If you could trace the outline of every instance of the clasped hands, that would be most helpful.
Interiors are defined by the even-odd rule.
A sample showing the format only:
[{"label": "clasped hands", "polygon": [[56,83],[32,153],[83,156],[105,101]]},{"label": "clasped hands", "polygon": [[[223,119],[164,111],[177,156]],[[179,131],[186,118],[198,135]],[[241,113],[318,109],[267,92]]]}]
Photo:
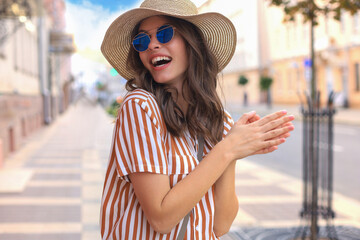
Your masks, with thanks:
[{"label": "clasped hands", "polygon": [[240,159],[252,155],[269,153],[277,150],[279,145],[285,142],[286,138],[290,137],[290,132],[295,129],[292,123],[294,116],[287,115],[287,111],[283,110],[268,115],[262,118],[254,111],[244,114],[238,121],[237,120],[225,139],[227,140],[232,159]]}]

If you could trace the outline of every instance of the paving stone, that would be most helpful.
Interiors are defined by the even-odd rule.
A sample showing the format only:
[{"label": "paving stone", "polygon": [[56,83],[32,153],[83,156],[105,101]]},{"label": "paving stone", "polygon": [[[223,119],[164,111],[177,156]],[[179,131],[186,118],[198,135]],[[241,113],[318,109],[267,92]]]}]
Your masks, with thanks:
[{"label": "paving stone", "polygon": [[258,186],[236,186],[236,194],[239,196],[259,196],[263,195],[270,196],[275,195],[277,196],[292,195],[291,193],[287,191],[282,188],[272,185],[262,185]]},{"label": "paving stone", "polygon": [[64,164],[63,162],[62,164],[60,160],[59,163],[50,163],[46,164],[44,163],[28,162],[25,166],[25,167],[30,168],[65,168],[80,168],[82,167],[82,163],[81,162],[69,163]]},{"label": "paving stone", "polygon": [[[229,240],[233,239],[242,240],[288,240],[292,239],[305,240],[309,240],[310,233],[309,229],[305,229],[305,238],[301,238],[302,229],[300,227],[288,228],[265,228],[256,227],[252,228],[239,228],[227,234],[226,238],[220,238],[223,240]],[[345,240],[360,240],[360,229],[352,227],[344,226],[336,226],[335,228],[329,229],[325,227],[319,227],[319,233],[318,240],[328,240],[332,239]]]},{"label": "paving stone", "polygon": [[0,205],[0,222],[5,223],[30,222],[42,222],[46,223],[51,222],[77,222],[81,221],[81,205],[65,205],[67,206],[59,205],[50,205],[45,206],[29,205],[5,205],[7,206]]},{"label": "paving stone", "polygon": [[81,233],[72,234],[56,233],[52,234],[0,234],[0,240],[81,240]]},{"label": "paving stone", "polygon": [[262,204],[258,203],[256,204],[240,204],[240,208],[244,211],[249,214],[253,217],[258,220],[264,221],[271,220],[295,220],[299,219],[300,206],[299,204],[287,203],[283,203],[273,204],[275,203],[267,204]]},{"label": "paving stone", "polygon": [[236,179],[239,180],[245,180],[243,179],[250,180],[255,180],[260,179],[255,176],[251,174],[245,173],[236,173]]},{"label": "paving stone", "polygon": [[26,187],[26,188],[23,192],[17,193],[0,193],[0,197],[20,197],[18,198],[25,197],[55,197],[76,198],[80,198],[81,196],[82,191],[81,187],[74,187],[70,186],[62,187],[53,187],[44,186],[40,187]]},{"label": "paving stone", "polygon": [[81,180],[82,176],[80,173],[35,173],[31,179],[32,180],[57,180],[61,181],[66,180]]},{"label": "paving stone", "polygon": [[99,231],[100,234],[100,228],[99,224],[83,224],[83,228],[81,228],[85,231]]},{"label": "paving stone", "polygon": [[32,157],[33,159],[40,158],[81,158],[82,151],[79,150],[73,151],[69,149],[65,150],[62,151],[61,148],[54,148],[54,150],[50,151],[45,151],[45,152],[40,150],[39,152],[35,153]]}]

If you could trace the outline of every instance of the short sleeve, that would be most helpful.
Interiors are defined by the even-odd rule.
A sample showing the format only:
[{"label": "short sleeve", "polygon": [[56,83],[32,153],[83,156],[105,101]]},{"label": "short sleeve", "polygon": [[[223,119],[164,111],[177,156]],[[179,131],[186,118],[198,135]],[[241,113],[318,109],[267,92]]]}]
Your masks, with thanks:
[{"label": "short sleeve", "polygon": [[225,138],[225,137],[231,129],[234,124],[234,121],[231,116],[226,110],[224,113],[225,117],[224,124],[224,126],[223,138]]},{"label": "short sleeve", "polygon": [[148,172],[162,174],[168,174],[168,167],[165,144],[155,121],[145,101],[138,101],[135,99],[131,99],[123,103],[116,122],[116,131],[114,141],[114,151],[116,159],[118,175],[128,181],[128,177],[124,178],[127,174],[138,172]]},{"label": "short sleeve", "polygon": [[[226,111],[224,111],[224,123],[223,136],[222,136],[224,140],[225,137],[229,132],[234,124],[234,122],[230,114]],[[206,142],[204,150],[204,155],[202,156],[205,156],[212,150],[213,146],[207,142]]]}]

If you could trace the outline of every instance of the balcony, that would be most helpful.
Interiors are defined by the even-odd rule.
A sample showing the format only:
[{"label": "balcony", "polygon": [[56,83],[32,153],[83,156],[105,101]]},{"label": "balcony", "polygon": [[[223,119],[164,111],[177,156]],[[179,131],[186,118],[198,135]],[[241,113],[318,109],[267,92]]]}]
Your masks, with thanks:
[{"label": "balcony", "polygon": [[71,54],[75,52],[76,48],[74,42],[73,35],[71,34],[66,33],[62,31],[51,31],[50,34],[50,51],[51,53],[64,54]]}]

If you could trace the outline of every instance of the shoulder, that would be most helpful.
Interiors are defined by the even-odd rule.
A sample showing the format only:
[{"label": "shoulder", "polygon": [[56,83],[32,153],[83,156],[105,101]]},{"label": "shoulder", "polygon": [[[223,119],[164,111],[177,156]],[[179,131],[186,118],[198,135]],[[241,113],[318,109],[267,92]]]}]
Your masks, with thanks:
[{"label": "shoulder", "polygon": [[127,109],[132,109],[132,110],[136,115],[144,117],[149,117],[154,124],[158,127],[163,122],[162,117],[160,109],[155,97],[153,94],[145,90],[141,89],[136,89],[136,90],[129,92],[125,97],[121,108],[119,114],[123,112],[129,112],[127,111],[123,111]]},{"label": "shoulder", "polygon": [[127,94],[124,99],[124,104],[125,104],[130,101],[131,103],[131,101],[139,103],[147,103],[156,102],[154,95],[149,92],[145,90],[140,89],[136,89],[136,90],[129,92]]}]

